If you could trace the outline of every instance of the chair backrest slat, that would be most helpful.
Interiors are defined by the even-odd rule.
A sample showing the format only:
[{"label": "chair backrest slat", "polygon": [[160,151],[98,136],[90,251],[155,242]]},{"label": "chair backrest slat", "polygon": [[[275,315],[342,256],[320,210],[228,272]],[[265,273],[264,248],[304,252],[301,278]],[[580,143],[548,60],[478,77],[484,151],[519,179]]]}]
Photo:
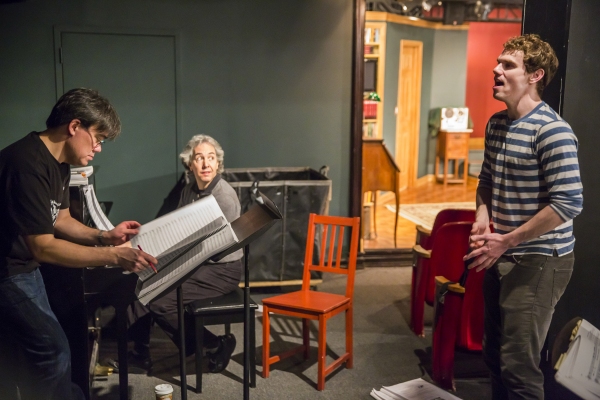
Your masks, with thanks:
[{"label": "chair backrest slat", "polygon": [[329,240],[328,265],[329,267],[333,267],[333,252],[335,245],[335,241],[337,229],[338,227],[334,225],[331,226],[331,231]]},{"label": "chair backrest slat", "polygon": [[338,236],[337,251],[336,259],[337,263],[337,268],[341,268],[341,255],[343,246],[344,234],[345,227],[344,226],[340,226],[340,232]]},{"label": "chair backrest slat", "polygon": [[326,267],[316,266],[312,266],[310,270],[313,271],[319,271],[327,273],[329,273],[348,274],[348,272],[346,268],[336,268]]},{"label": "chair backrest slat", "polygon": [[321,249],[325,249],[328,230],[328,225],[324,225],[322,234],[320,242],[320,250],[321,248],[320,254],[320,258],[319,265],[324,265],[325,252]]},{"label": "chair backrest slat", "polygon": [[[346,295],[351,297],[353,293],[355,271],[358,248],[360,218],[324,216],[314,214],[310,214],[309,219],[302,290],[310,290],[310,285],[311,271],[318,271],[328,273],[333,273],[344,274],[348,276],[347,280]],[[345,235],[349,232],[350,237],[349,247],[345,253],[347,253],[347,259],[342,260],[345,240]],[[316,248],[319,252],[317,265],[313,264],[316,254],[313,254]],[[347,261],[347,268],[341,268],[343,261]],[[351,228],[348,232],[347,227]],[[319,238],[319,232],[322,233]]]}]

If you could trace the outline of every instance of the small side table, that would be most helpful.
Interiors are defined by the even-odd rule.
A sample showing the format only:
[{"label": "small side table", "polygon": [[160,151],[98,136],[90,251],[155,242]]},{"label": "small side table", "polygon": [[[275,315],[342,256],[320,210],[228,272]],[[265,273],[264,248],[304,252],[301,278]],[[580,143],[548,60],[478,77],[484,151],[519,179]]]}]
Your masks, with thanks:
[{"label": "small side table", "polygon": [[[449,183],[462,183],[466,186],[468,173],[469,140],[472,129],[457,131],[450,131],[440,130],[438,136],[436,148],[435,173],[436,180],[443,183],[445,187]],[[463,167],[463,177],[459,179],[459,160],[464,160]],[[448,169],[449,160],[452,160],[454,164],[454,173],[450,175]],[[442,159],[444,164],[441,174],[439,172],[439,166]]]}]

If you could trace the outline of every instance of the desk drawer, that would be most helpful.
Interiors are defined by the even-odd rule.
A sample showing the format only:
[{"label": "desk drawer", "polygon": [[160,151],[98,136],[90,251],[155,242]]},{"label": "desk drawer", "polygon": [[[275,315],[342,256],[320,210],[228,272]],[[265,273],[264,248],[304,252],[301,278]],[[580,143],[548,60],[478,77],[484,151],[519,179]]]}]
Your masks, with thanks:
[{"label": "desk drawer", "polygon": [[446,139],[446,154],[448,158],[464,158],[468,155],[469,147],[469,135],[462,134],[458,133],[448,133]]}]

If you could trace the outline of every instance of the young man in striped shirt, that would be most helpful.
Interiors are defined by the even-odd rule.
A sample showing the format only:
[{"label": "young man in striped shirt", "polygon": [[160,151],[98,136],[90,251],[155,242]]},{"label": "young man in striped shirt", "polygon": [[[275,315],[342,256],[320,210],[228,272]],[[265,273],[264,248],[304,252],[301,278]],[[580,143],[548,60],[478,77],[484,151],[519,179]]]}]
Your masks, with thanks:
[{"label": "young man in striped shirt", "polygon": [[[574,262],[572,221],[582,210],[583,197],[577,155],[578,142],[570,126],[549,106],[541,100],[542,92],[552,78],[558,66],[558,60],[550,45],[534,34],[508,39],[494,69],[493,97],[507,104],[507,109],[492,116],[486,128],[484,161],[477,190],[477,216],[471,232],[471,252],[464,260],[471,260],[470,268],[487,269],[484,281],[485,321],[484,358],[491,372],[493,399],[544,399],[543,375],[539,367],[540,355],[556,304],[563,293],[570,278]],[[494,234],[489,231],[490,217],[494,226]]]}]

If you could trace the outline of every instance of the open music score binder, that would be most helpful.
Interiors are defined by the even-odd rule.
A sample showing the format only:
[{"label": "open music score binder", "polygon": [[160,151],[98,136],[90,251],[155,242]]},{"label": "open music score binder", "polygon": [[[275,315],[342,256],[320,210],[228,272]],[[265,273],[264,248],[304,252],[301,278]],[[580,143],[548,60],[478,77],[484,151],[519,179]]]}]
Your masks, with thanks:
[{"label": "open music score binder", "polygon": [[600,331],[584,319],[574,318],[563,328],[557,337],[553,349],[553,358],[559,358],[554,361],[556,372],[555,377],[556,381],[583,399],[600,399]]},{"label": "open music score binder", "polygon": [[139,234],[131,239],[132,248],[140,247],[146,252],[156,257],[159,261],[156,266],[157,274],[151,268],[138,272],[135,287],[135,293],[140,303],[145,304],[177,287],[184,281],[204,262],[215,262],[240,249],[251,242],[272,226],[282,215],[270,200],[260,192],[256,204],[232,223],[228,223],[216,201],[213,196],[208,196],[141,226]]}]

